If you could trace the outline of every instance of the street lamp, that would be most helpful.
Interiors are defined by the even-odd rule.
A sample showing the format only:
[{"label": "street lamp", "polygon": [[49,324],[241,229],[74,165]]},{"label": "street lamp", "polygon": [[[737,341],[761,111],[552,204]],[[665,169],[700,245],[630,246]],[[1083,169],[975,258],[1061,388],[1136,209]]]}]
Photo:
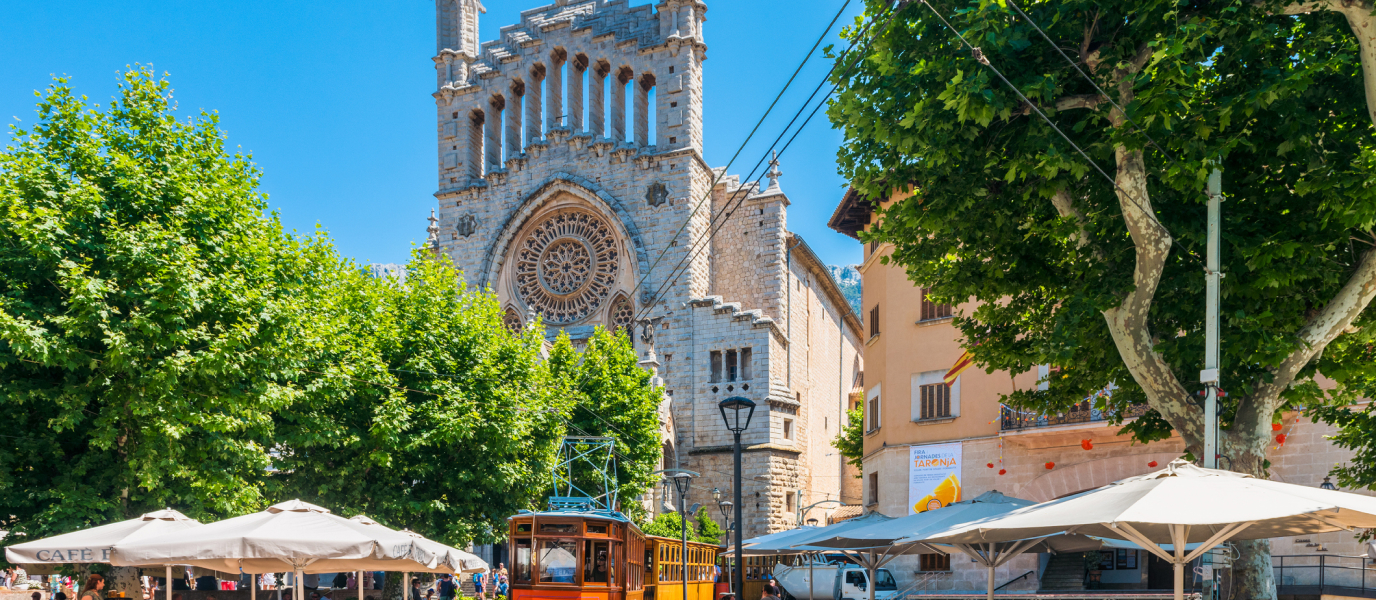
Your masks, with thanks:
[{"label": "street lamp", "polygon": [[732,575],[732,588],[735,600],[740,600],[744,587],[743,572],[742,479],[742,462],[741,435],[747,428],[757,405],[751,400],[738,396],[733,396],[719,402],[719,408],[728,430],[732,431],[734,438],[734,475],[733,482],[735,536],[736,540],[734,567]]},{"label": "street lamp", "polygon": [[[730,500],[722,499],[719,488],[713,488],[713,496],[717,503],[725,524],[726,538],[726,542],[729,546],[731,532],[734,526],[731,520],[731,515],[734,504]],[[731,574],[733,567],[728,555],[727,566],[727,572],[728,586],[733,585]],[[732,592],[734,595],[734,588]]]},{"label": "street lamp", "polygon": [[1325,490],[1330,490],[1334,491],[1338,490],[1337,486],[1332,483],[1329,476],[1325,476],[1323,482],[1318,487]]},{"label": "street lamp", "polygon": [[683,600],[688,600],[688,570],[687,531],[686,498],[691,486],[691,479],[700,474],[684,469],[665,469],[654,473],[662,473],[667,476],[663,483],[667,500],[671,480],[679,495],[678,511],[681,518],[681,533],[682,553],[680,562],[683,591]]}]

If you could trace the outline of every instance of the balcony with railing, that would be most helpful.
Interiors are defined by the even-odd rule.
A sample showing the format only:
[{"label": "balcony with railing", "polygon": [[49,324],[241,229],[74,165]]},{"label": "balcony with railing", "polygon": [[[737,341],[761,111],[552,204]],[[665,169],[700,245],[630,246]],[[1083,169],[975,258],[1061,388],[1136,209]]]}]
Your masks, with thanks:
[{"label": "balcony with railing", "polygon": [[[1068,411],[1055,414],[1041,414],[1005,406],[1001,407],[1001,431],[1010,431],[1109,421],[1114,419],[1116,413],[1112,410],[1101,410],[1094,407],[1092,401],[1086,400],[1073,406]],[[1138,417],[1145,413],[1148,408],[1144,403],[1130,406],[1122,416],[1126,419]]]},{"label": "balcony with railing", "polygon": [[1376,566],[1370,558],[1351,556],[1319,554],[1315,555],[1282,555],[1271,556],[1279,596],[1346,597],[1376,598]]}]

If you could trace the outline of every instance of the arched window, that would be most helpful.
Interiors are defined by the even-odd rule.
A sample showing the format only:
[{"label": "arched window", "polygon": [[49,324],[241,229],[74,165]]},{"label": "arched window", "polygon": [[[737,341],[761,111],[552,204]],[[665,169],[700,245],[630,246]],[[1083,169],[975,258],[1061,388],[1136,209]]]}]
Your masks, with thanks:
[{"label": "arched window", "polygon": [[512,307],[508,306],[505,310],[503,317],[503,325],[514,334],[519,334],[523,327],[522,318],[518,312]]},{"label": "arched window", "polygon": [[633,332],[632,323],[634,316],[634,307],[628,298],[625,295],[619,294],[611,305],[609,312],[609,321],[608,326],[611,331],[615,333],[623,333],[626,335],[631,336]]}]

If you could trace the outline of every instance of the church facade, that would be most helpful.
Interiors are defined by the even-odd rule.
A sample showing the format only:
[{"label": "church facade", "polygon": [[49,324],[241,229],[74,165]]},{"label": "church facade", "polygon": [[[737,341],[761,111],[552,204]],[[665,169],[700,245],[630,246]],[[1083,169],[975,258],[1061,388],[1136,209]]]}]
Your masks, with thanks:
[{"label": "church facade", "polygon": [[478,20],[485,9],[478,0],[437,0],[436,107],[438,221],[431,226],[431,246],[451,259],[470,284],[496,292],[510,328],[522,328],[538,313],[551,338],[564,330],[577,342],[600,327],[630,332],[646,366],[656,368],[664,386],[665,465],[699,472],[689,503],[703,503],[718,520],[711,489],[730,497],[732,465],[731,436],[716,405],[728,396],[746,396],[758,404],[744,439],[745,535],[750,536],[790,528],[811,517],[823,522],[840,501],[855,505],[861,499],[842,497],[845,479],[855,477],[831,443],[842,427],[849,395],[861,373],[861,325],[826,267],[787,225],[788,196],[782,190],[776,161],[765,189],[708,165],[703,158],[702,95],[707,5],[694,0],[667,0],[651,5],[630,6],[627,0],[566,0],[522,12],[519,23],[501,27],[499,39],[478,43]]}]

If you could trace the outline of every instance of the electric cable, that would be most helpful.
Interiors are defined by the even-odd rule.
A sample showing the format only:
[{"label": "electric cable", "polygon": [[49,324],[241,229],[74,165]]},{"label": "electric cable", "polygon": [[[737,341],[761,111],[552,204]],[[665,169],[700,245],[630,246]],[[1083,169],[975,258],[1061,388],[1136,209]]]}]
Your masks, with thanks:
[{"label": "electric cable", "polygon": [[[712,191],[745,149],[749,142],[758,131],[788,89],[848,6],[851,0],[846,0],[831,21],[805,56],[788,80],[724,167],[715,176],[702,197],[679,228],[669,239],[675,239],[685,230],[702,207],[710,199]],[[653,273],[654,269],[667,253],[671,245],[666,245],[626,296],[633,299],[635,293]]]},{"label": "electric cable", "polygon": [[[648,302],[643,303],[634,320],[639,320],[650,312],[670,286],[675,283],[686,269],[685,265],[700,254],[735,212],[750,196],[750,189],[757,189],[763,176],[754,180],[753,187],[743,186],[737,190],[734,206],[721,212],[708,223],[708,234],[693,243],[685,255],[671,271],[674,275],[661,284]],[[803,105],[798,110],[785,128],[766,151],[772,151],[778,143],[807,108],[816,95],[831,77],[839,63],[835,63]],[[839,81],[817,105],[779,152],[783,154],[839,86]],[[850,52],[862,39],[866,39],[866,49],[873,37],[865,37],[873,20],[857,36],[855,41],[843,52],[842,56]],[[892,19],[902,7],[901,1],[899,6],[891,10],[887,16],[884,25],[885,30],[892,23]],[[753,176],[763,161],[763,157],[746,176],[746,182]],[[858,56],[842,75],[843,79],[859,62]]]},{"label": "electric cable", "polygon": [[1148,221],[1157,227],[1171,240],[1172,244],[1184,251],[1186,256],[1202,264],[1199,258],[1178,242],[1166,227],[1160,223],[1154,214],[1146,209],[1138,199],[1122,187],[1111,177],[1052,121],[1013,84],[1002,73],[979,48],[972,45],[961,32],[955,29],[937,9],[927,0],[918,0],[927,7],[946,27],[952,31],[971,53],[977,62],[987,67],[1033,111],[1063,139],[1097,172],[1141,211]]}]

